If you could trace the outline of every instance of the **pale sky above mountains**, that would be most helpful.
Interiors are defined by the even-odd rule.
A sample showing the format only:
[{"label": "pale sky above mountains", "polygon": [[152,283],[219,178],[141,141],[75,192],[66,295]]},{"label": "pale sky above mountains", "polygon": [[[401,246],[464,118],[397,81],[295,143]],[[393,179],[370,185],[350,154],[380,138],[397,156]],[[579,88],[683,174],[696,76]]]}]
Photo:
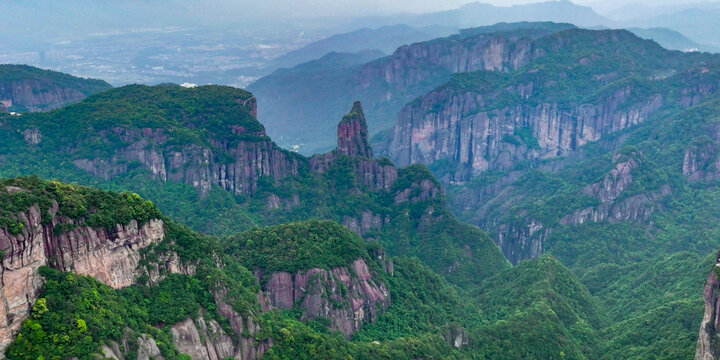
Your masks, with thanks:
[{"label": "pale sky above mountains", "polygon": [[[476,1],[468,0],[446,0],[442,1],[432,0],[276,0],[271,2],[252,0],[248,0],[246,5],[248,9],[252,8],[260,14],[270,14],[279,10],[291,11],[298,16],[316,16],[320,14],[339,15],[350,15],[354,14],[371,15],[382,13],[393,13],[404,12],[419,13],[453,9],[465,4]],[[599,13],[608,12],[628,5],[639,4],[650,6],[673,6],[685,4],[709,2],[710,1],[686,0],[573,0],[574,3],[593,7]],[[538,0],[482,0],[478,2],[501,6],[507,6],[539,2]],[[238,1],[226,0],[234,4],[245,0]]]}]

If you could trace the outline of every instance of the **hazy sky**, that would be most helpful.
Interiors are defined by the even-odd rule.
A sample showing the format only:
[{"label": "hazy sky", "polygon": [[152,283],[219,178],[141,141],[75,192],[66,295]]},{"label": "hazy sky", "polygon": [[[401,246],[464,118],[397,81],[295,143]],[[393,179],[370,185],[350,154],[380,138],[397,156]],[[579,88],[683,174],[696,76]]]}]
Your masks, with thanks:
[{"label": "hazy sky", "polygon": [[[247,9],[262,15],[267,15],[281,11],[290,11],[297,16],[307,17],[319,14],[336,15],[367,15],[381,13],[412,12],[418,13],[432,11],[452,9],[474,0],[445,0],[441,1],[435,0],[276,0],[270,1],[248,0],[237,0],[236,2],[247,2]],[[634,3],[658,6],[669,6],[687,3],[706,2],[695,0],[574,0],[573,2],[594,7],[597,11],[602,12]],[[488,3],[498,6],[507,6],[526,3],[539,2],[543,0],[479,0],[479,2]]]}]

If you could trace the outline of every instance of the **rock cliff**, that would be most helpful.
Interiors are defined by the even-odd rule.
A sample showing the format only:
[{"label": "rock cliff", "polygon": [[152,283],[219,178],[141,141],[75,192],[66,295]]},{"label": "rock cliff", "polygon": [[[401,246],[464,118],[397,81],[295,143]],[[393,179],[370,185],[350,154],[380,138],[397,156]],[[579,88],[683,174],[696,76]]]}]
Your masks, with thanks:
[{"label": "rock cliff", "polygon": [[[214,140],[212,146],[204,146],[197,144],[189,144],[179,147],[168,144],[169,138],[166,130],[146,128],[135,130],[116,128],[100,134],[103,136],[120,136],[130,145],[116,150],[111,156],[100,158],[80,158],[72,161],[77,167],[90,173],[97,177],[107,180],[126,174],[133,169],[133,164],[141,166],[146,169],[157,179],[163,182],[170,181],[192,185],[203,195],[207,194],[213,186],[218,186],[235,194],[249,194],[257,191],[257,183],[260,177],[268,176],[278,180],[298,173],[299,163],[292,155],[276,147],[268,140],[241,141],[234,144],[224,140]],[[237,132],[241,135],[264,137],[264,132],[251,134]]]},{"label": "rock cliff", "polygon": [[214,187],[220,187],[237,195],[256,192],[258,180],[263,176],[277,180],[297,174],[300,166],[298,156],[278,148],[265,134],[265,129],[256,119],[257,107],[255,98],[246,91],[228,87],[211,86],[189,89],[167,86],[154,87],[134,85],[111,90],[54,113],[53,119],[63,119],[64,128],[56,128],[40,114],[25,114],[22,120],[11,117],[6,130],[19,132],[23,137],[15,135],[19,145],[41,150],[49,156],[63,156],[79,169],[104,180],[116,179],[140,168],[148,171],[152,177],[162,182],[183,183],[194,186],[203,197]]},{"label": "rock cliff", "polygon": [[[141,258],[139,251],[162,240],[164,236],[163,222],[157,218],[140,225],[135,219],[125,225],[117,224],[113,230],[92,228],[81,222],[57,215],[58,207],[55,202],[46,218],[37,205],[13,215],[25,225],[20,233],[14,234],[7,229],[0,229],[0,249],[3,253],[1,275],[2,283],[0,289],[0,348],[4,349],[11,341],[23,322],[29,315],[33,304],[38,298],[43,279],[38,273],[40,266],[50,266],[59,270],[92,276],[109,286],[119,288],[130,286],[140,274],[135,270]],[[8,191],[26,191],[16,187]],[[66,232],[62,229],[72,229]]]},{"label": "rock cliff", "polygon": [[705,310],[699,333],[695,357],[696,360],[713,360],[720,359],[720,335],[718,331],[720,328],[720,281],[717,274],[720,270],[720,253],[716,263],[707,280],[703,293],[703,299],[705,303]]},{"label": "rock cliff", "polygon": [[110,85],[103,81],[73,77],[69,75],[22,65],[0,65],[0,111],[30,112],[54,110],[69,104],[76,103],[94,93],[110,89]]},{"label": "rock cliff", "polygon": [[349,114],[346,114],[338,125],[338,139],[337,150],[342,154],[353,157],[363,157],[372,158],[372,151],[368,143],[368,129],[361,103],[356,100]]},{"label": "rock cliff", "polygon": [[[510,171],[521,161],[531,162],[564,155],[605,135],[643,122],[660,109],[663,103],[662,95],[657,94],[629,103],[633,87],[625,87],[595,102],[579,104],[569,107],[559,102],[540,102],[536,104],[513,103],[499,108],[493,106],[498,99],[488,98],[483,93],[459,91],[448,87],[421,97],[418,104],[407,106],[400,114],[390,151],[392,159],[401,166],[417,163],[432,164],[439,161],[448,161],[455,164],[457,169],[450,174],[452,181],[467,181],[472,177],[488,170]],[[511,96],[530,97],[533,90],[538,91],[538,84],[531,82],[513,92]]]},{"label": "rock cliff", "polygon": [[[653,178],[646,192],[647,179],[636,180],[635,172],[644,173],[656,163],[645,165],[642,154],[620,161],[616,158],[601,181],[583,178],[581,187],[573,199],[562,200],[573,209],[552,208],[552,215],[545,204],[553,195],[541,189],[527,190],[534,182],[553,181],[537,174],[556,174],[592,156],[584,150],[593,144],[595,153],[613,153],[620,150],[632,131],[674,113],[690,109],[717,95],[718,85],[718,56],[685,54],[668,51],[624,31],[593,31],[573,29],[533,39],[530,45],[541,55],[530,60],[525,66],[511,72],[481,71],[456,75],[452,80],[410,103],[400,112],[390,147],[390,157],[400,166],[417,163],[427,164],[444,183],[460,185],[453,193],[456,210],[468,215],[466,219],[491,233],[512,263],[535,257],[547,250],[547,242],[555,229],[604,222],[614,224],[631,221],[651,226],[653,214],[664,207],[663,201],[674,191],[670,186],[655,186],[660,180]],[[689,182],[711,183],[717,179],[718,138],[713,127],[707,135],[694,137],[684,148],[683,173]],[[578,172],[567,175],[567,183],[581,177]],[[529,204],[531,198],[538,202],[533,206]],[[610,64],[620,64],[609,71]],[[534,197],[539,192],[547,195]]]},{"label": "rock cliff", "polygon": [[[326,151],[334,142],[334,126],[338,117],[345,113],[344,105],[356,99],[362,99],[372,134],[391,128],[397,119],[397,114],[407,102],[430,91],[450,78],[453,73],[482,70],[511,71],[528,63],[532,59],[543,54],[531,46],[533,38],[573,27],[566,24],[551,24],[528,23],[524,24],[507,24],[502,28],[487,27],[448,37],[402,46],[386,57],[360,65],[339,69],[330,65],[309,71],[302,65],[288,71],[279,71],[260,79],[248,88],[259,97],[261,119],[267,120],[268,133],[284,147],[293,147],[302,153],[308,155]],[[312,101],[308,101],[308,94],[312,94]],[[298,122],[307,126],[297,127]]]},{"label": "rock cliff", "polygon": [[[263,295],[270,306],[264,310],[278,308],[284,310],[291,310],[297,307],[302,313],[301,320],[306,321],[322,318],[330,320],[330,330],[342,332],[348,339],[365,324],[374,323],[377,319],[390,305],[390,295],[384,283],[377,274],[372,274],[365,260],[357,259],[351,266],[334,268],[330,270],[315,268],[294,273],[284,272],[274,272],[268,275],[263,286]],[[258,271],[258,277],[262,280],[262,273]]]}]

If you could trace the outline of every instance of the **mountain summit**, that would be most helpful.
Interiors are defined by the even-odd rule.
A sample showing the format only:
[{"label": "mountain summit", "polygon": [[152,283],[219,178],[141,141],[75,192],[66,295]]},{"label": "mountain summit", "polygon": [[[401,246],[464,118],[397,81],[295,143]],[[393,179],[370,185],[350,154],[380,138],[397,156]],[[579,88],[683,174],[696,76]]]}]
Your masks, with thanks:
[{"label": "mountain summit", "polygon": [[338,125],[337,131],[338,141],[338,150],[343,154],[350,156],[372,157],[372,150],[368,142],[368,129],[366,121],[360,101],[355,101],[350,112],[344,116]]}]

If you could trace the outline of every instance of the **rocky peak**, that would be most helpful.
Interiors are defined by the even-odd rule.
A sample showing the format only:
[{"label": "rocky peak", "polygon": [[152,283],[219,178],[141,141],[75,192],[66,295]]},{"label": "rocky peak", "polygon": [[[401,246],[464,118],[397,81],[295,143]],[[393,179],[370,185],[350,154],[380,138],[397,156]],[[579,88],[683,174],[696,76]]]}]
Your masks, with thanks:
[{"label": "rocky peak", "polygon": [[712,360],[720,358],[720,335],[718,335],[718,328],[720,328],[720,281],[718,277],[720,266],[720,253],[719,253],[715,264],[709,276],[704,289],[703,296],[705,304],[705,311],[701,326],[699,333],[695,357],[696,360]]},{"label": "rocky peak", "polygon": [[343,154],[354,157],[358,156],[372,158],[372,150],[368,142],[368,132],[367,123],[363,111],[361,103],[357,100],[349,113],[345,115],[338,125],[337,131],[338,141],[338,151]]}]

